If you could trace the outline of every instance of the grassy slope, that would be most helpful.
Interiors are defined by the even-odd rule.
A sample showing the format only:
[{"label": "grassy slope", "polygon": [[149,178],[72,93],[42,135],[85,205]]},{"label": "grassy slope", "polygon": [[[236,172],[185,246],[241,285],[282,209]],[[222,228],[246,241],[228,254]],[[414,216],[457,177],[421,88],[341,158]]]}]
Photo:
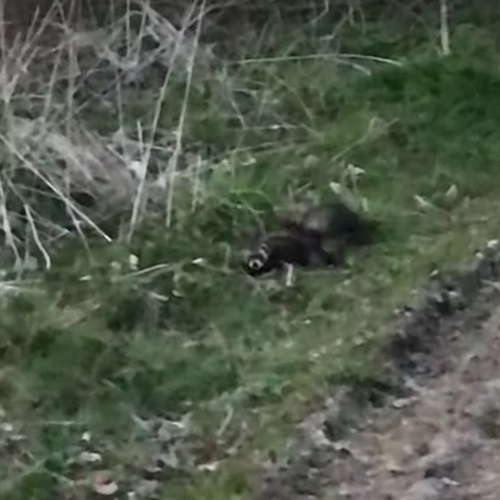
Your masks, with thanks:
[{"label": "grassy slope", "polygon": [[[42,291],[3,304],[0,314],[0,399],[7,421],[21,425],[28,442],[2,460],[2,498],[47,499],[74,474],[66,461],[78,452],[81,433],[91,431],[106,462],[119,475],[131,470],[147,451],[130,415],[178,417],[194,409],[205,461],[216,460],[245,421],[250,429],[239,460],[191,485],[168,483],[165,498],[233,498],[245,490],[249,476],[248,456],[251,449],[270,450],[281,444],[295,420],[339,378],[377,375],[377,348],[393,309],[407,299],[434,266],[453,266],[498,232],[500,140],[500,77],[498,73],[498,30],[479,19],[466,23],[457,18],[453,24],[452,57],[440,58],[433,53],[435,31],[425,31],[419,23],[410,30],[396,24],[368,23],[362,36],[354,27],[344,33],[341,52],[373,54],[407,62],[402,68],[363,60],[355,61],[373,71],[372,77],[330,58],[304,58],[233,65],[223,71],[229,77],[217,85],[212,75],[195,80],[185,137],[189,144],[209,145],[212,157],[227,158],[203,178],[205,200],[194,216],[181,208],[191,206],[189,187],[180,183],[175,201],[179,214],[173,231],[163,232],[159,220],[142,229],[131,248],[99,246],[90,255],[71,247],[57,255],[55,269],[43,277]],[[340,176],[341,160],[365,169],[358,185],[374,216],[384,221],[389,236],[366,255],[355,255],[348,270],[301,273],[293,290],[268,290],[241,275],[236,265],[236,246],[245,240],[239,228],[268,220],[271,205],[288,203],[305,189],[322,198],[329,195],[328,183]],[[116,271],[111,262],[127,262],[130,251],[138,256],[141,269],[166,263],[159,271],[140,274]],[[229,408],[234,412],[222,446],[209,438],[224,419]],[[148,94],[127,113],[139,117],[151,98]],[[435,204],[435,208],[420,209],[414,198],[417,194]],[[450,202],[443,194],[454,184],[459,196]],[[319,40],[308,40],[310,53],[318,50]],[[162,117],[164,129],[170,128],[170,112]],[[305,52],[303,40],[295,51]],[[202,256],[205,264],[191,263]]]}]

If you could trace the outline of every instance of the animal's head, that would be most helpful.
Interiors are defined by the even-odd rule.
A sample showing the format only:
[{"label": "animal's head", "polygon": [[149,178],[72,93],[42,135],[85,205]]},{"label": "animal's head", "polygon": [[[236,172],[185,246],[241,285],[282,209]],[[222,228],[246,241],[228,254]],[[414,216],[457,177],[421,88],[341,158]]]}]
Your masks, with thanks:
[{"label": "animal's head", "polygon": [[246,273],[252,276],[258,276],[266,273],[272,270],[274,267],[272,264],[270,256],[270,252],[267,245],[261,245],[258,249],[254,251],[246,252],[243,256],[242,265]]}]

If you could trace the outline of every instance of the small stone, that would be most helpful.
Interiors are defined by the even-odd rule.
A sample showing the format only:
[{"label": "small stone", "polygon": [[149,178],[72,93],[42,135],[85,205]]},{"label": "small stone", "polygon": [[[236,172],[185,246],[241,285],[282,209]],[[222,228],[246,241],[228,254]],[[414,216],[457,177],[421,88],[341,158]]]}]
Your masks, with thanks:
[{"label": "small stone", "polygon": [[500,379],[494,379],[483,384],[476,397],[466,410],[466,414],[474,420],[486,437],[494,439],[500,438]]},{"label": "small stone", "polygon": [[400,500],[439,500],[443,487],[442,482],[434,478],[429,478],[417,482],[412,485],[400,498]]},{"label": "small stone", "polygon": [[11,433],[14,431],[14,427],[11,423],[7,422],[4,423],[0,425],[0,430],[6,433]]},{"label": "small stone", "polygon": [[91,433],[87,431],[82,434],[81,438],[80,438],[82,442],[87,443],[89,443],[91,440]]},{"label": "small stone", "polygon": [[390,461],[386,463],[386,467],[387,469],[392,475],[397,476],[405,474],[406,470],[400,465],[394,462]]},{"label": "small stone", "polygon": [[102,461],[102,457],[99,453],[95,453],[84,451],[79,454],[78,458],[78,462],[82,464],[94,464],[99,463]]},{"label": "small stone", "polygon": [[411,397],[407,398],[403,398],[397,399],[392,402],[392,407],[396,409],[402,409],[407,407],[415,403],[418,399],[419,398],[414,397]]},{"label": "small stone", "polygon": [[157,493],[160,487],[160,482],[153,480],[141,480],[138,484],[134,486],[134,490],[128,493],[128,500],[148,500],[154,497]]},{"label": "small stone", "polygon": [[101,496],[111,496],[115,494],[118,490],[118,486],[116,482],[112,480],[111,473],[105,470],[97,471],[92,474],[92,488],[95,493]]},{"label": "small stone", "polygon": [[421,458],[418,462],[419,466],[424,472],[425,478],[440,478],[452,476],[461,462],[472,452],[476,449],[480,442],[476,433],[461,433],[454,430],[449,433],[438,434],[432,441],[429,446],[429,454]]}]

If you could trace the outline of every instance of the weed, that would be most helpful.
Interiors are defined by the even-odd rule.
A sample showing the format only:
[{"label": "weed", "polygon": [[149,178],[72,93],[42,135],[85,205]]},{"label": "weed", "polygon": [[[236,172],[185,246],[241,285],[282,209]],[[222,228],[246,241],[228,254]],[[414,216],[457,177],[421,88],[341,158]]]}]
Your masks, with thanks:
[{"label": "weed", "polygon": [[[298,418],[325,394],[329,384],[346,381],[371,398],[383,389],[378,348],[394,308],[407,298],[433,267],[454,266],[499,229],[494,214],[500,188],[496,173],[500,133],[497,16],[465,18],[462,5],[450,20],[450,55],[442,58],[437,49],[439,24],[433,6],[422,12],[395,18],[367,8],[362,17],[340,22],[334,35],[326,33],[330,22],[310,24],[299,36],[290,21],[272,44],[232,47],[233,59],[206,51],[199,21],[190,29],[177,29],[150,7],[123,15],[99,33],[68,28],[45,45],[40,29],[32,29],[21,44],[12,45],[4,68],[0,160],[0,205],[4,246],[5,290],[13,273],[21,290],[2,294],[0,305],[0,446],[4,452],[0,489],[4,498],[55,498],[63,492],[72,499],[97,486],[92,469],[106,469],[121,492],[143,489],[144,476],[161,483],[166,495],[177,498],[244,496],[254,471],[252,450],[265,454],[278,448]],[[353,253],[347,269],[302,271],[293,289],[284,289],[274,280],[251,280],[239,271],[239,252],[254,236],[272,226],[275,211],[301,200],[317,201],[332,196],[332,190],[346,194],[383,222],[388,235],[367,253]]]}]

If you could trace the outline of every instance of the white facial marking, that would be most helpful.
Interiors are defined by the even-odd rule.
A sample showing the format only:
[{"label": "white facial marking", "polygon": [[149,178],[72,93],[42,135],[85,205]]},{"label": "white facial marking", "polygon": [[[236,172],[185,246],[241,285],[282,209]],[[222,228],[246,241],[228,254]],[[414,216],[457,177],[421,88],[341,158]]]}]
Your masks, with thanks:
[{"label": "white facial marking", "polygon": [[248,263],[248,267],[252,270],[257,270],[263,267],[263,262],[260,258],[256,257],[252,257],[254,258],[249,259]]}]

